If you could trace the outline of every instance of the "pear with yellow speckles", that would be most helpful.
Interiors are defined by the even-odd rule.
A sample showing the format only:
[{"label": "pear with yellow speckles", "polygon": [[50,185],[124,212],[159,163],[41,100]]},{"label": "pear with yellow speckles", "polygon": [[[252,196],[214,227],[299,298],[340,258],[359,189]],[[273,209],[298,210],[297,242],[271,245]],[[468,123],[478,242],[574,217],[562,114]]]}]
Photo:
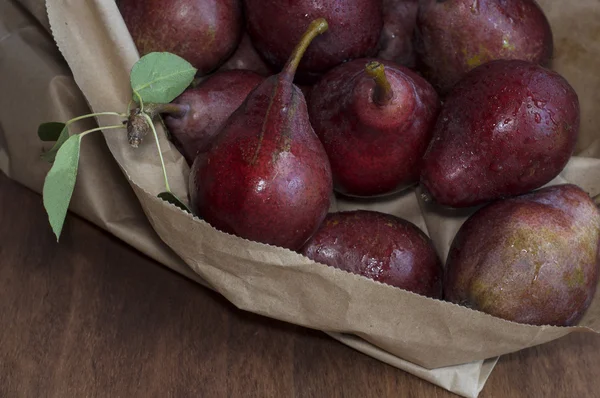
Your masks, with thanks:
[{"label": "pear with yellow speckles", "polygon": [[294,76],[301,58],[313,39],[328,30],[326,19],[313,20],[282,71],[266,79],[251,92],[218,132],[215,139],[194,159],[189,179],[190,197],[193,210],[215,228],[250,240],[295,250],[299,248],[315,233],[327,214],[333,189],[331,169],[326,153],[310,123],[305,99],[301,90],[293,84]]},{"label": "pear with yellow speckles", "polygon": [[535,0],[420,0],[414,46],[417,54],[418,67],[438,91],[443,95],[468,72],[478,66],[490,61],[499,59],[522,60],[546,66],[550,62],[553,52],[553,34],[546,16]]},{"label": "pear with yellow speckles", "polygon": [[535,325],[572,326],[579,322],[588,308],[597,289],[600,267],[600,211],[586,192],[571,183],[544,188],[528,194],[496,202],[480,209],[462,225],[453,242],[447,259],[444,286],[444,296],[446,300],[508,320]]}]

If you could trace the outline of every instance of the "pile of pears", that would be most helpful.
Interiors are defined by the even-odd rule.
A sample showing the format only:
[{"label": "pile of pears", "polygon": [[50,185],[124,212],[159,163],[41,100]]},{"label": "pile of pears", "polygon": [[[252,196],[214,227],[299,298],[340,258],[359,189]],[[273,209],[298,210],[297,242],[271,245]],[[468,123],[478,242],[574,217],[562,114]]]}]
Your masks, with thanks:
[{"label": "pile of pears", "polygon": [[[600,211],[587,192],[572,184],[545,186],[564,169],[574,151],[579,132],[580,110],[577,94],[566,79],[551,69],[553,38],[548,19],[534,0],[298,0],[118,0],[122,16],[141,55],[156,51],[176,53],[197,68],[199,81],[160,111],[172,140],[190,165],[189,198],[193,212],[217,229],[245,239],[290,249],[321,263],[432,298],[444,300],[524,324],[567,326],[579,323],[594,297],[600,272]],[[424,199],[438,208],[472,208],[474,212],[456,234],[444,266],[428,236],[408,220],[374,211],[329,212],[333,195],[362,201],[394,195],[418,186]]]}]

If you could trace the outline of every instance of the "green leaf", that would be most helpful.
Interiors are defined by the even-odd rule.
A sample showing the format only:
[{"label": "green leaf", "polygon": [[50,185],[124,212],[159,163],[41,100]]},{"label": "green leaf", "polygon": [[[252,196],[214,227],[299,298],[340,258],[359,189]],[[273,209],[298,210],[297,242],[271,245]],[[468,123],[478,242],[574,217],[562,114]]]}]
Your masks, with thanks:
[{"label": "green leaf", "polygon": [[63,130],[67,126],[63,123],[57,122],[49,122],[47,123],[43,123],[39,126],[38,131],[38,137],[43,141],[57,141],[59,137]]},{"label": "green leaf", "polygon": [[[131,84],[133,91],[139,95],[144,103],[169,103],[178,96],[191,84],[197,71],[191,64],[182,58],[174,54],[166,52],[154,52],[146,55],[139,60],[133,67],[131,71],[130,78]],[[134,94],[134,100],[139,101],[139,99]]]},{"label": "green leaf", "polygon": [[163,192],[159,194],[158,193],[158,197],[170,203],[191,214],[192,214],[191,210],[179,199],[172,193],[170,192]]},{"label": "green leaf", "polygon": [[72,135],[57,152],[55,162],[46,177],[43,188],[43,200],[44,206],[48,215],[50,224],[58,240],[64,223],[74,188],[77,176],[80,150],[81,135]]},{"label": "green leaf", "polygon": [[69,131],[67,126],[63,123],[63,127],[57,139],[55,145],[51,149],[46,152],[42,154],[42,158],[47,161],[51,163],[55,161],[55,156],[56,158],[57,153],[64,143],[68,140],[69,136]]}]

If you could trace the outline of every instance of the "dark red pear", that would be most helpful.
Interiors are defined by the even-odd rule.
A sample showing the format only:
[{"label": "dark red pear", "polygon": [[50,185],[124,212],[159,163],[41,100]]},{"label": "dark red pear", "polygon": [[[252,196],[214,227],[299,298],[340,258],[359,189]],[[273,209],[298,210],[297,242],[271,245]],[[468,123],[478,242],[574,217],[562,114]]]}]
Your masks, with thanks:
[{"label": "dark red pear", "polygon": [[205,150],[223,125],[233,113],[243,102],[251,91],[264,81],[264,77],[247,70],[220,71],[209,76],[198,85],[187,89],[171,103],[158,106],[158,113],[163,113],[165,123],[172,136],[174,144],[185,157],[187,162],[191,165],[197,153]]},{"label": "dark red pear", "polygon": [[358,210],[328,214],[321,227],[302,249],[301,253],[315,261],[419,294],[434,298],[442,298],[442,266],[431,241],[418,227],[408,221],[391,215],[373,211]]},{"label": "dark red pear", "polygon": [[495,202],[480,209],[462,225],[453,242],[447,259],[444,286],[444,295],[446,300],[516,322],[537,325],[572,326],[581,319],[596,293],[600,271],[600,212],[586,192],[571,183],[541,189],[529,194]]},{"label": "dark red pear", "polygon": [[524,61],[512,60],[498,60],[483,65],[473,70],[454,87],[445,100],[434,131],[434,136],[426,152],[421,177],[421,184],[437,204],[453,207],[467,207],[479,205],[492,200],[526,193],[547,184],[563,170],[573,153],[579,132],[580,113],[577,93],[561,75],[539,65]]},{"label": "dark red pear", "polygon": [[417,16],[419,5],[419,0],[383,0],[383,7],[384,23],[379,42],[379,51],[376,58],[392,61],[408,67],[414,68],[416,64],[416,58],[413,46],[413,36],[416,25]]},{"label": "dark red pear", "polygon": [[119,0],[118,6],[126,25],[141,56],[153,52],[168,52],[173,53],[185,59],[198,69],[198,75],[204,75],[216,69],[229,58],[238,45],[241,37],[243,26],[242,6],[240,0]]},{"label": "dark red pear", "polygon": [[444,94],[468,72],[478,66],[490,61],[499,59],[522,60],[547,66],[553,54],[553,36],[550,25],[544,13],[535,0],[420,0],[415,37],[415,48],[418,60],[418,67],[440,93]]},{"label": "dark red pear", "polygon": [[335,190],[348,196],[369,197],[391,194],[409,186],[418,183],[422,158],[430,141],[440,105],[437,94],[430,84],[406,67],[388,61],[369,59],[359,59],[342,64],[328,72],[311,91],[309,102],[309,114],[316,133],[322,141],[331,163]]},{"label": "dark red pear", "polygon": [[291,1],[269,0],[244,0],[247,30],[255,47],[265,60],[278,71],[283,66],[294,47],[304,32],[307,22],[319,18],[326,18],[330,29],[320,37],[316,38],[307,51],[298,68],[297,81],[304,83],[313,83],[321,74],[343,62],[357,58],[376,55],[378,42],[383,24],[381,0],[327,0],[319,1],[305,0]]},{"label": "dark red pear", "polygon": [[302,246],[318,228],[328,212],[332,187],[331,170],[323,147],[310,125],[304,97],[300,89],[293,84],[294,75],[301,58],[313,39],[327,30],[327,22],[323,19],[317,19],[311,23],[282,72],[268,78],[253,91],[227,121],[206,151],[198,154],[192,166],[189,183],[192,208],[196,214],[218,229],[251,240],[296,250]]}]

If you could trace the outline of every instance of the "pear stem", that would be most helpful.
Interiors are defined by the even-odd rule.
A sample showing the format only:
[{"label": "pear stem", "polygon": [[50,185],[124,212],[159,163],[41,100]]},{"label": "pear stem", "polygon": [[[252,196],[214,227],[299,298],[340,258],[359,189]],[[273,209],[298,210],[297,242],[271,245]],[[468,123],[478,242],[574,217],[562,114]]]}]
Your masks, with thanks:
[{"label": "pear stem", "polygon": [[166,103],[164,104],[146,104],[146,113],[149,114],[152,119],[159,114],[167,114],[170,116],[178,119],[184,117],[190,109],[190,107],[188,104]]},{"label": "pear stem", "polygon": [[327,31],[328,29],[328,22],[323,18],[319,18],[312,21],[300,40],[283,69],[281,75],[288,80],[292,81],[302,58],[305,52],[315,37]]},{"label": "pear stem", "polygon": [[375,89],[373,95],[373,102],[380,106],[384,106],[389,104],[394,94],[390,84],[387,78],[385,73],[385,69],[384,65],[379,62],[375,61],[371,61],[365,66],[366,73],[374,79],[376,84]]}]

